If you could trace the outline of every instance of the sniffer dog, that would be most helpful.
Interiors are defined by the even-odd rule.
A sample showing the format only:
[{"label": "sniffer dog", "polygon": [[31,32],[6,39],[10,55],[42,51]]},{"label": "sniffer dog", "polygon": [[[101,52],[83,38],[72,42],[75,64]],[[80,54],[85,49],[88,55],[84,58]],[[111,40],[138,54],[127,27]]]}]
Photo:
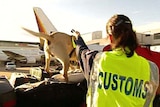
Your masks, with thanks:
[{"label": "sniffer dog", "polygon": [[[74,40],[76,39],[75,36],[72,36],[62,32],[58,32],[52,33],[50,35],[39,32],[38,33],[28,29],[24,28],[21,28],[33,35],[43,39],[44,41],[44,45],[45,61],[45,71],[49,73],[50,61],[52,56],[56,57],[61,63],[63,68],[62,67],[63,77],[57,77],[57,79],[62,78],[64,78],[65,81],[68,82],[68,73],[67,75],[69,68],[69,67],[73,68],[73,66],[71,66],[70,61],[74,61],[77,62],[77,59],[76,52],[75,48],[73,44]],[[77,66],[79,66],[78,64]]]}]

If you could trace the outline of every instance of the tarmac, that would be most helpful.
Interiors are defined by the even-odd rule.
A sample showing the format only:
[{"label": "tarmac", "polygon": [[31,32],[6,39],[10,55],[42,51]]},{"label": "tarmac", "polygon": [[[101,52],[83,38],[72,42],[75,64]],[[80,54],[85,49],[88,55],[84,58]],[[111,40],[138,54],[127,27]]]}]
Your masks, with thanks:
[{"label": "tarmac", "polygon": [[[17,73],[24,73],[29,74],[31,68],[35,68],[36,67],[36,68],[41,66],[33,66],[34,65],[30,66],[26,66],[22,67],[23,66],[17,66],[15,70],[6,70],[4,65],[1,65],[0,63],[0,76],[5,76],[9,79],[12,73],[16,72]],[[50,66],[50,69],[51,71],[55,71],[55,69],[58,67],[56,66]],[[56,72],[57,72],[58,71],[56,71]]]},{"label": "tarmac", "polygon": [[17,67],[16,70],[5,70],[5,67],[2,67],[1,65],[0,70],[0,76],[5,76],[9,79],[11,75],[13,72],[22,73],[29,73],[30,68],[34,68],[32,67]]}]

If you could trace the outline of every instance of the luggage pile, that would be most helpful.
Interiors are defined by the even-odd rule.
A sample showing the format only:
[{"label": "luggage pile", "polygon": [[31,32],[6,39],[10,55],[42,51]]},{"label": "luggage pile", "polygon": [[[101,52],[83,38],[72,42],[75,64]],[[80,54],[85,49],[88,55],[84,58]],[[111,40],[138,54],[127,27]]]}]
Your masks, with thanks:
[{"label": "luggage pile", "polygon": [[[7,99],[2,97],[5,101],[0,99],[0,104],[4,103],[3,104],[3,106],[0,105],[0,107],[82,107],[86,107],[86,102],[85,104],[86,99],[87,85],[82,73],[78,72],[71,73],[69,76],[69,83],[61,82],[51,77],[52,78],[49,78],[47,73],[43,71],[43,69],[36,67],[38,68],[35,68],[31,69],[29,74],[19,73],[12,73],[11,77],[8,82],[8,85],[10,82],[10,85],[8,89],[9,91],[4,93],[11,93],[13,94],[11,98],[6,100]],[[4,105],[8,102],[12,103],[14,104],[10,106],[6,106]],[[57,72],[52,75],[55,75],[59,72]],[[10,98],[6,96],[7,95],[4,95],[8,98]],[[0,86],[1,88],[1,84]],[[1,97],[1,93],[0,94]],[[16,102],[16,106],[15,105]]]},{"label": "luggage pile", "polygon": [[14,91],[14,89],[11,85],[7,78],[4,76],[0,76],[0,107],[15,107],[16,103],[16,95]]}]

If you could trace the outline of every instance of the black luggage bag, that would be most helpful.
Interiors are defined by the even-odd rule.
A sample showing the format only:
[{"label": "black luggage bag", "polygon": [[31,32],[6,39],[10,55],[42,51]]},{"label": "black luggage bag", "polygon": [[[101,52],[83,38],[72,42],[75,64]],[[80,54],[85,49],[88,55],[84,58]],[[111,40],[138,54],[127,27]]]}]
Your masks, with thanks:
[{"label": "black luggage bag", "polygon": [[32,86],[27,88],[26,87],[20,88],[16,88],[17,104],[17,106],[15,107],[85,107],[86,96],[87,88],[86,80],[84,78],[84,80],[78,83],[69,84],[65,83],[55,82],[51,81],[47,81],[47,83],[42,81],[41,82],[39,86],[37,85],[36,87],[34,84],[32,88]]},{"label": "black luggage bag", "polygon": [[12,86],[15,87],[16,87],[25,83],[34,83],[40,81],[38,79],[33,76],[29,75],[31,74],[21,73],[13,72],[11,75],[10,79],[9,80]]}]

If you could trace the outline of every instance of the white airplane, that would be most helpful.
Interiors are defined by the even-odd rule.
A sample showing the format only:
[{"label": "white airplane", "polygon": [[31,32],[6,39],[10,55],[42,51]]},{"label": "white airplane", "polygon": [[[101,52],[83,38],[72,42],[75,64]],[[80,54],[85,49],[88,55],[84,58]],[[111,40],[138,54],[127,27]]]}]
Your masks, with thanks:
[{"label": "white airplane", "polygon": [[[17,61],[23,63],[35,63],[44,59],[43,44],[44,43],[43,39],[40,39],[40,43],[23,42],[18,42],[4,41],[0,41],[0,42],[4,42],[8,44],[13,44],[9,46],[3,44],[1,47],[0,45],[0,61],[6,62],[10,61],[17,62]],[[45,14],[42,10],[43,9],[37,8],[39,7],[34,7],[33,9],[36,21],[38,26],[39,32],[43,32],[48,34],[52,32],[56,32],[57,30],[53,25]],[[56,59],[54,58],[50,59],[52,60]]]},{"label": "white airplane", "polygon": [[5,62],[11,61],[13,62],[28,63],[36,63],[37,61],[41,61],[44,55],[44,52],[43,51],[39,49],[39,43],[20,42],[6,41],[0,41],[0,42],[4,44],[0,46],[0,61]]}]

